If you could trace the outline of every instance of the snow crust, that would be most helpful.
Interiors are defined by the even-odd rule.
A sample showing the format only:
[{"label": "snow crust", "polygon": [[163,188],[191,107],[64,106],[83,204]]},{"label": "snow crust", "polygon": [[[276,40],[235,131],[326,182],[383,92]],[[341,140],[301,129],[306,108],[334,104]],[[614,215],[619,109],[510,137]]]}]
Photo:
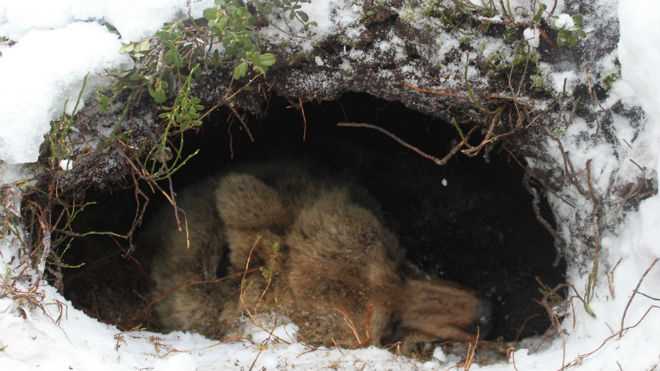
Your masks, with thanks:
[{"label": "snow crust", "polygon": [[[398,357],[382,349],[370,348],[356,350],[320,349],[313,350],[295,341],[295,325],[283,325],[275,329],[275,337],[257,327],[245,326],[245,339],[231,343],[220,343],[189,333],[158,334],[144,331],[124,332],[89,317],[75,308],[52,287],[43,284],[40,288],[45,310],[24,311],[22,301],[0,296],[0,370],[163,370],[287,369],[312,370],[328,368],[372,370],[391,369],[411,370],[447,368],[457,360],[438,351],[432,361],[421,363]],[[84,76],[89,73],[91,85],[101,83],[103,69],[125,67],[130,62],[118,53],[121,41],[137,40],[154,32],[162,23],[187,10],[185,0],[102,1],[82,0],[4,0],[0,5],[0,34],[17,42],[14,46],[2,46],[0,62],[0,160],[11,163],[35,161],[42,135],[47,131],[49,121],[61,114],[64,100],[73,100],[80,90]],[[591,307],[598,317],[592,318],[576,301],[575,316],[564,321],[565,337],[554,340],[545,350],[534,352],[533,346],[514,352],[509,362],[485,366],[473,365],[471,370],[512,370],[514,361],[518,370],[551,370],[578,359],[576,369],[587,370],[627,370],[651,370],[660,363],[660,316],[653,308],[640,326],[628,330],[621,339],[612,335],[617,331],[630,297],[643,273],[660,254],[660,196],[654,196],[642,202],[638,211],[628,213],[617,232],[603,236],[602,244],[609,267],[620,261],[609,285],[602,279]],[[620,177],[634,179],[636,167],[630,164],[630,158],[658,172],[660,153],[660,53],[659,3],[642,0],[625,0],[618,4],[621,38],[618,53],[622,66],[622,79],[615,84],[610,104],[619,98],[631,105],[640,104],[648,115],[643,133],[633,142],[629,121],[618,114],[614,118],[615,136],[632,144],[632,148],[622,149],[617,159],[608,146],[594,146],[576,139],[588,126],[579,121],[562,135],[572,159],[582,171],[587,160],[591,159],[596,189],[604,191],[606,178],[615,172]],[[319,32],[329,32],[356,19],[356,10],[345,1],[315,1],[304,9],[319,25]],[[22,258],[18,255],[19,236],[9,234],[0,241],[0,284],[10,281]],[[658,301],[637,294],[628,309],[624,327],[633,325]],[[660,297],[660,265],[649,272],[639,290],[651,296]],[[13,182],[24,176],[15,166],[0,165],[0,184]],[[569,271],[570,282],[578,289],[585,287],[586,277],[574,266]],[[556,212],[570,218],[573,211],[556,199],[551,201]],[[565,78],[578,76],[578,72],[569,70],[553,78],[555,89]],[[399,40],[382,45],[382,51],[400,51]],[[99,24],[98,20],[106,20],[116,27],[121,37]],[[9,201],[16,213],[21,199],[15,194]],[[346,54],[345,70],[349,70],[351,58],[370,57]],[[193,11],[198,11],[210,2],[193,2]],[[452,40],[438,40],[438,48],[456,42]],[[611,67],[613,56],[609,56],[600,68]],[[334,22],[328,22],[330,12],[337,14]],[[613,1],[601,0],[610,9]]]}]

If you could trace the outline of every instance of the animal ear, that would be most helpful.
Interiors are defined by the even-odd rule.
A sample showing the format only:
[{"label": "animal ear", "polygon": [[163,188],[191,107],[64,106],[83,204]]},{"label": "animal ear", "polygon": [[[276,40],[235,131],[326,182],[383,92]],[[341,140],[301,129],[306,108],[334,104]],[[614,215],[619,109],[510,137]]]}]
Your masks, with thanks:
[{"label": "animal ear", "polygon": [[215,191],[215,198],[217,209],[223,221],[228,227],[243,228],[260,228],[278,225],[286,225],[288,214],[280,195],[276,190],[254,176],[246,174],[230,174],[221,178]]}]

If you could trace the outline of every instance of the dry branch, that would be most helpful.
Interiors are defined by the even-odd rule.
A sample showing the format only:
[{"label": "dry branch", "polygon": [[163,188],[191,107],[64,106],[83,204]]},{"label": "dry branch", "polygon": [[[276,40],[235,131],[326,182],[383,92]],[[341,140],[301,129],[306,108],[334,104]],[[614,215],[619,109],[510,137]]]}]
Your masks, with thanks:
[{"label": "dry branch", "polygon": [[442,158],[436,157],[425,152],[413,145],[408,143],[394,134],[385,129],[378,126],[366,123],[339,122],[336,126],[342,127],[365,128],[375,130],[389,137],[402,146],[414,152],[420,156],[435,163],[437,165],[441,166],[446,165],[449,160],[464,146],[466,145],[471,135],[477,127],[471,128],[462,140],[456,145]]}]

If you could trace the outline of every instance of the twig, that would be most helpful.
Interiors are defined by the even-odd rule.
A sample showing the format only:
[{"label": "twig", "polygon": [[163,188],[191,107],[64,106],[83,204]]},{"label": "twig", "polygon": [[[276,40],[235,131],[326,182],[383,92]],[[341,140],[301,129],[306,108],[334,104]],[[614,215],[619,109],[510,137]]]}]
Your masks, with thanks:
[{"label": "twig", "polygon": [[639,288],[648,274],[653,268],[659,259],[660,258],[655,258],[650,265],[641,276],[631,296],[628,301],[621,319],[620,330],[605,338],[600,344],[600,345],[590,352],[578,355],[573,361],[568,364],[562,366],[559,371],[581,364],[583,360],[593,355],[599,351],[610,341],[615,338],[621,339],[622,336],[629,330],[635,328],[645,320],[649,313],[655,309],[660,309],[660,306],[654,305],[649,306],[640,318],[632,325],[624,327],[625,323],[625,317],[634,297],[639,293]]},{"label": "twig", "polygon": [[564,333],[561,329],[561,324],[559,319],[556,313],[552,309],[548,301],[548,297],[563,285],[559,285],[554,289],[550,292],[545,294],[541,301],[537,301],[545,310],[551,322],[556,333],[560,336],[562,343],[562,353],[561,370],[565,369],[566,361],[566,341]]},{"label": "twig", "polygon": [[563,248],[563,241],[556,229],[542,216],[540,206],[541,200],[538,191],[530,184],[531,176],[529,172],[525,171],[522,182],[527,191],[532,197],[532,208],[536,218],[544,228],[553,238],[556,251],[556,257],[553,266],[557,267],[564,253]]},{"label": "twig", "polygon": [[301,114],[303,119],[303,137],[302,135],[303,142],[305,142],[307,138],[308,125],[306,116],[302,99],[303,98],[299,97],[298,100],[299,105]]},{"label": "twig", "polygon": [[508,347],[506,353],[507,358],[511,360],[512,365],[514,369],[514,371],[518,371],[518,369],[515,360],[515,350],[517,350],[513,347]]},{"label": "twig", "polygon": [[554,13],[556,9],[557,3],[559,1],[555,0],[554,0],[553,5],[548,14],[548,17],[552,17],[552,16]]},{"label": "twig", "polygon": [[455,90],[447,89],[434,89],[419,87],[409,83],[403,82],[403,87],[410,89],[416,92],[421,93],[444,97],[449,97],[463,99],[468,99],[467,94]]},{"label": "twig", "polygon": [[406,142],[394,134],[380,127],[366,123],[340,122],[336,126],[342,127],[365,128],[375,130],[389,137],[402,146],[414,152],[420,156],[435,163],[436,165],[443,166],[465,145],[476,127],[471,128],[470,130],[460,143],[455,146],[441,159],[423,151],[417,147]]},{"label": "twig", "polygon": [[254,368],[256,364],[256,363],[263,351],[263,348],[261,347],[259,347],[259,351],[252,362],[249,368],[249,371],[252,371]]},{"label": "twig", "polygon": [[601,246],[601,211],[600,200],[596,197],[592,181],[591,168],[591,158],[586,163],[587,180],[588,190],[588,196],[592,202],[592,215],[594,226],[594,230],[595,250],[593,260],[592,270],[589,274],[587,288],[585,294],[585,296],[589,302],[593,298],[594,292],[597,282],[599,268],[600,264]]},{"label": "twig", "polygon": [[636,293],[651,300],[656,301],[660,301],[660,298],[654,297],[644,293],[640,291],[639,291]]},{"label": "twig", "polygon": [[611,296],[613,300],[615,298],[614,277],[614,273],[617,268],[620,264],[622,262],[623,258],[619,258],[618,260],[612,268],[606,273],[608,281],[608,287],[610,292],[610,296]]},{"label": "twig", "polygon": [[247,313],[249,317],[252,317],[252,314],[247,307],[244,300],[245,290],[244,284],[248,273],[247,271],[251,262],[253,255],[254,251],[257,247],[262,239],[262,235],[257,235],[253,244],[250,250],[244,266],[244,270],[241,279],[240,287],[239,300],[243,307],[245,307]]},{"label": "twig", "polygon": [[620,323],[619,339],[622,338],[624,330],[625,319],[630,306],[635,296],[639,293],[639,289],[645,278],[655,265],[658,262],[659,258],[655,258],[650,265],[645,271],[639,280],[636,286],[625,307]]},{"label": "twig", "polygon": [[359,332],[353,321],[345,310],[339,307],[334,308],[334,309],[341,314],[345,322],[351,331],[357,342],[358,346],[362,346],[366,344],[362,341],[362,340],[359,334]]},{"label": "twig", "polygon": [[496,124],[500,122],[500,118],[503,111],[503,107],[499,107],[496,111],[492,118],[486,134],[483,140],[475,147],[470,145],[466,143],[467,149],[463,149],[461,152],[466,155],[472,157],[476,156],[486,145],[495,141],[499,137],[493,135]]},{"label": "twig", "polygon": [[[581,364],[583,360],[591,356],[599,351],[611,340],[618,336],[618,332],[609,336],[603,340],[599,346],[590,352],[578,355],[575,360],[568,364],[564,367],[559,370],[560,371],[565,369],[571,367]],[[637,327],[641,323],[642,323],[651,311],[655,309],[660,309],[660,306],[653,305],[649,306],[642,316],[634,324],[623,329],[623,333],[624,332]]]},{"label": "twig", "polygon": [[227,126],[228,145],[230,158],[232,161],[234,158],[234,154],[233,139],[233,135],[231,130],[232,126],[232,122],[229,122]]},{"label": "twig", "polygon": [[465,360],[463,364],[464,371],[469,371],[474,361],[476,353],[476,350],[478,346],[479,342],[480,329],[477,326],[477,330],[475,335],[474,342],[469,342]]},{"label": "twig", "polygon": [[569,180],[575,186],[579,193],[586,197],[588,196],[586,191],[578,181],[572,162],[568,156],[568,154],[564,147],[562,143],[557,137],[553,135],[547,127],[544,128],[547,134],[558,146],[562,155],[563,160],[564,164],[564,171]]},{"label": "twig", "polygon": [[176,291],[181,289],[200,285],[213,284],[222,282],[231,279],[243,276],[243,275],[254,272],[259,270],[259,268],[253,268],[245,272],[239,272],[218,278],[205,280],[194,280],[182,283],[160,294],[159,296],[148,303],[144,310],[145,313],[149,312],[154,305],[166,299],[170,295]]},{"label": "twig", "polygon": [[232,104],[229,104],[228,106],[232,112],[239,121],[246,132],[250,141],[251,142],[255,142],[255,139],[249,127]]}]

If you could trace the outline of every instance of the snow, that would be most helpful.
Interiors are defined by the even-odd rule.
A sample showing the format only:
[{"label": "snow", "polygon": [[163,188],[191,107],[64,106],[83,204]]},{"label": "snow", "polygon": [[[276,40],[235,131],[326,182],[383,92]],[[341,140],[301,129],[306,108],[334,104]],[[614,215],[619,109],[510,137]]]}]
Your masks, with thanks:
[{"label": "snow", "polygon": [[563,13],[558,15],[554,21],[554,26],[558,29],[573,30],[575,26],[575,24],[573,18],[568,14]]},{"label": "snow", "polygon": [[[660,10],[660,3],[640,1],[630,2],[620,2],[619,11],[621,23],[620,34],[619,56],[622,66],[623,79],[631,88],[634,92],[635,99],[639,101],[650,118],[648,137],[657,145],[660,134],[658,127],[660,123],[660,97],[657,93],[660,85],[660,75],[657,71],[660,60],[660,50],[655,46],[660,39],[660,30],[657,26],[658,18],[650,16]],[[657,160],[652,167],[656,170],[658,165]]]},{"label": "snow", "polygon": [[214,0],[193,1],[181,0],[142,0],[138,2],[131,0],[98,1],[76,0],[23,0],[19,1],[4,1],[0,6],[0,34],[17,41],[32,30],[39,29],[49,30],[62,27],[78,21],[97,20],[103,20],[114,26],[118,31],[124,42],[136,41],[152,34],[160,28],[164,22],[172,19],[179,13],[187,12],[186,3],[190,2],[192,14],[200,15],[202,10],[212,5]]},{"label": "snow", "polygon": [[305,30],[301,24],[295,20],[289,19],[288,14],[277,14],[269,16],[269,26],[261,30],[260,33],[272,41],[281,44],[290,44],[305,51],[311,51],[315,43],[319,42],[327,35],[344,29],[358,20],[361,14],[361,7],[356,4],[351,0],[343,0],[323,1],[314,0],[310,1],[302,1],[299,5],[301,6],[300,11],[303,11],[308,16],[309,22],[316,25],[313,29]]},{"label": "snow", "polygon": [[33,162],[37,159],[39,145],[50,126],[50,121],[61,115],[64,108],[63,102],[69,102],[68,108],[72,109],[82,86],[83,79],[88,73],[94,76],[89,82],[87,92],[93,91],[94,86],[100,81],[97,76],[105,70],[125,66],[131,61],[117,52],[121,45],[116,36],[110,33],[102,26],[95,23],[72,23],[61,28],[48,31],[36,30],[28,33],[14,46],[6,50],[0,60],[0,81],[4,81],[0,88],[0,115],[5,120],[0,128],[0,159],[10,163]]},{"label": "snow", "polygon": [[523,33],[523,37],[527,42],[530,47],[534,49],[538,48],[538,47],[540,43],[540,32],[541,31],[536,28],[526,28]]},{"label": "snow", "polygon": [[[420,364],[378,348],[351,350],[311,349],[295,341],[296,327],[290,323],[268,330],[246,323],[243,340],[221,343],[188,333],[158,334],[144,331],[124,332],[91,318],[75,308],[52,287],[43,284],[38,290],[44,297],[44,307],[29,309],[24,301],[0,294],[0,370],[126,370],[145,369],[160,370],[281,369],[436,369],[449,367],[453,358],[436,349],[433,360]],[[12,164],[35,161],[42,138],[52,120],[62,113],[65,101],[74,101],[88,73],[90,90],[103,82],[102,72],[107,69],[127,67],[130,62],[118,52],[121,42],[137,40],[152,33],[164,22],[187,10],[185,0],[102,1],[82,0],[5,0],[0,3],[0,35],[17,42],[14,46],[2,45],[0,61],[0,160],[0,183],[9,184],[18,181],[26,175]],[[593,319],[575,299],[575,328],[570,318],[563,323],[566,335],[553,341],[543,350],[534,353],[532,346],[515,351],[509,363],[472,366],[471,370],[511,370],[514,362],[518,370],[537,370],[560,369],[563,358],[568,363],[578,360],[576,370],[651,370],[660,363],[660,315],[652,308],[641,325],[627,330],[622,338],[614,337],[626,312],[624,327],[634,325],[657,301],[637,294],[629,304],[630,297],[643,274],[660,255],[660,196],[654,196],[641,203],[639,210],[629,212],[616,231],[605,234],[602,239],[604,256],[610,268],[620,261],[609,285],[601,279],[591,306],[597,317]],[[618,3],[621,37],[618,52],[622,67],[622,80],[615,82],[608,106],[619,98],[628,104],[640,104],[648,116],[642,132],[635,142],[627,118],[614,114],[614,135],[632,146],[615,156],[607,145],[595,145],[578,139],[592,129],[579,120],[561,135],[578,170],[583,172],[590,159],[596,188],[602,191],[606,186],[605,180],[612,174],[633,180],[638,169],[629,163],[631,159],[659,173],[660,167],[660,74],[656,72],[660,62],[659,3],[642,0],[625,0]],[[351,1],[315,1],[303,8],[319,26],[317,37],[354,22],[360,14]],[[0,241],[0,287],[14,281],[20,290],[30,287],[16,277],[21,259],[18,253],[19,237],[8,233]],[[660,290],[660,264],[651,269],[640,287],[640,292],[657,297]],[[568,69],[550,75],[555,91],[560,91],[564,80],[576,81],[581,74]],[[576,267],[569,267],[570,282],[582,292],[588,278]],[[574,218],[574,211],[552,196],[552,207],[558,214]],[[16,193],[4,198],[17,216],[20,199],[16,188],[6,188]],[[438,39],[439,58],[457,43],[454,39]],[[561,13],[554,26],[571,28],[573,20]],[[400,52],[399,41],[381,45],[383,51]],[[192,1],[192,11],[197,12],[212,2]],[[100,19],[114,25],[122,38],[99,23]],[[345,58],[372,57],[352,49]],[[602,66],[613,66],[611,54]],[[613,1],[601,0],[604,8],[609,8]],[[347,72],[351,67],[347,58],[344,65]],[[556,151],[549,153],[555,157],[562,156]]]},{"label": "snow", "polygon": [[321,35],[326,35],[331,33],[337,29],[355,21],[358,17],[360,8],[351,1],[312,1],[308,3],[303,3],[301,10],[305,12],[309,17],[310,21],[315,22],[317,26],[315,32]]}]

